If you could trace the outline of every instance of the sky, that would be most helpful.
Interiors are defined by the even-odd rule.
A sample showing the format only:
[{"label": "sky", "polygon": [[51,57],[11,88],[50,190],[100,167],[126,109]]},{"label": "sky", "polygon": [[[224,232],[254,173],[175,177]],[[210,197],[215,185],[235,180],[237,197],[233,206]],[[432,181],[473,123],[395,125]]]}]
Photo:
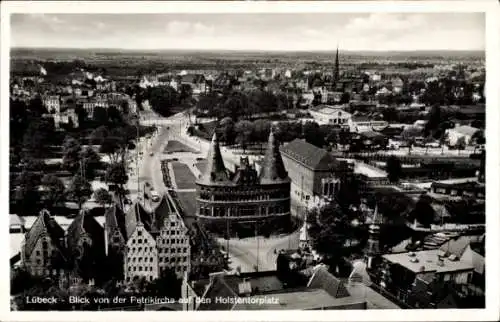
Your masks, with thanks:
[{"label": "sky", "polygon": [[371,13],[367,14],[333,13],[302,13],[298,14],[284,13],[252,14],[241,13],[223,14],[76,14],[12,14],[11,19],[11,47],[95,48],[135,49],[140,50],[173,49],[298,51],[333,50],[338,46],[343,50],[364,51],[362,50],[397,51],[430,50],[485,50],[485,19],[483,13]]}]

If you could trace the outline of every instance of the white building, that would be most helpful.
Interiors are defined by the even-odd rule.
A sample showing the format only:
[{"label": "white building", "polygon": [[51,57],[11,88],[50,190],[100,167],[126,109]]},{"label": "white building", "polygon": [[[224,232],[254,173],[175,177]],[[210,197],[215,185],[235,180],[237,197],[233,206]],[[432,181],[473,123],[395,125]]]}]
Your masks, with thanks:
[{"label": "white building", "polygon": [[463,137],[465,139],[465,143],[466,145],[470,145],[473,137],[476,133],[480,131],[478,128],[473,127],[465,125],[466,126],[456,126],[455,128],[449,129],[446,131],[448,135],[448,141],[450,146],[452,146],[456,145],[459,139]]},{"label": "white building", "polygon": [[61,104],[61,100],[59,95],[50,95],[52,96],[47,96],[43,98],[43,103],[49,112],[54,111],[54,113],[60,113]]},{"label": "white building", "polygon": [[348,126],[350,122],[352,115],[349,113],[343,110],[341,106],[320,105],[310,109],[309,112],[318,124],[342,125]]}]

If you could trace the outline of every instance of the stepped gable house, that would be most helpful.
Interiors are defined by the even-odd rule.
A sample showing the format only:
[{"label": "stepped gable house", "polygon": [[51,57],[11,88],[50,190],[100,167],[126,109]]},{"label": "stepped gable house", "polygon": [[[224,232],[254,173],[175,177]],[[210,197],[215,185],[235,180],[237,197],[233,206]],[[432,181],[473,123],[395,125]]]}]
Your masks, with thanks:
[{"label": "stepped gable house", "polygon": [[215,223],[219,220],[234,223],[244,223],[267,222],[277,220],[283,220],[287,223],[290,219],[290,180],[284,166],[279,149],[278,143],[271,131],[266,152],[259,174],[254,166],[250,164],[248,158],[241,158],[240,164],[233,173],[225,167],[216,133],[214,133],[207,159],[208,162],[205,171],[196,182],[197,186],[197,215],[202,221]]},{"label": "stepped gable house", "polygon": [[189,273],[191,268],[190,261],[190,241],[187,228],[178,211],[170,195],[166,193],[162,198],[160,202],[151,213],[142,207],[140,203],[135,203],[125,214],[125,221],[116,220],[121,211],[111,210],[106,217],[106,233],[108,237],[108,252],[121,253],[123,258],[124,278],[127,282],[142,277],[149,281],[158,278],[166,268],[172,269],[180,278],[185,272]]},{"label": "stepped gable house", "polygon": [[331,198],[340,187],[340,182],[338,174],[350,171],[347,162],[338,160],[325,150],[317,147],[309,143],[302,139],[296,139],[281,147],[281,153],[285,167],[289,174],[292,182],[292,193],[300,194],[301,189],[303,194],[301,198],[308,200],[316,196]]}]

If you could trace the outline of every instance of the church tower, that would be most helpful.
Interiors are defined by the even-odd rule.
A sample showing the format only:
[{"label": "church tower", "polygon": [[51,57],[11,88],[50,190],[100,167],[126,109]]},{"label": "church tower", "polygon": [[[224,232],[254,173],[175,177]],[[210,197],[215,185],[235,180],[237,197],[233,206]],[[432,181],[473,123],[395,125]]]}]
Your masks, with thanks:
[{"label": "church tower", "polygon": [[337,47],[335,59],[335,64],[333,74],[333,82],[334,86],[336,86],[339,80],[339,72],[340,74],[339,67],[339,53],[338,44]]}]

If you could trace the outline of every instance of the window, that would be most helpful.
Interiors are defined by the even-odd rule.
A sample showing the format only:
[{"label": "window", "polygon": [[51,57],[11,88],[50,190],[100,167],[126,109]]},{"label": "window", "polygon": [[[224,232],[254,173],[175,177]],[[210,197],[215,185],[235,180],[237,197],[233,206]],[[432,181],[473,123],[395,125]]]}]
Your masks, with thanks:
[{"label": "window", "polygon": [[40,251],[36,251],[36,255],[39,256],[40,255]]},{"label": "window", "polygon": [[142,271],[142,266],[138,266],[138,271]]},{"label": "window", "polygon": [[151,267],[150,265],[149,270],[152,271],[152,266]]},{"label": "window", "polygon": [[39,259],[37,259],[36,262],[39,266],[41,264],[41,260]]},{"label": "window", "polygon": [[139,257],[138,260],[139,263],[143,262],[142,261],[142,257]]},{"label": "window", "polygon": [[141,252],[142,251],[142,247],[139,247],[138,250],[138,252]]},{"label": "window", "polygon": [[153,257],[150,257],[150,262],[153,262]]},{"label": "window", "polygon": [[163,261],[163,257],[159,257],[159,262],[162,263]]},{"label": "window", "polygon": [[135,244],[135,239],[132,239],[132,244]]},{"label": "window", "polygon": [[138,239],[137,242],[138,244],[142,244],[142,239]]},{"label": "window", "polygon": [[171,222],[171,226],[170,224],[171,227],[175,227],[175,222]]},{"label": "window", "polygon": [[152,281],[153,279],[153,277],[151,276],[149,276],[149,280]]},{"label": "window", "polygon": [[140,229],[137,234],[138,236],[142,236],[142,232]]},{"label": "window", "polygon": [[187,251],[187,247],[184,247],[183,249],[183,253],[186,253]]}]

